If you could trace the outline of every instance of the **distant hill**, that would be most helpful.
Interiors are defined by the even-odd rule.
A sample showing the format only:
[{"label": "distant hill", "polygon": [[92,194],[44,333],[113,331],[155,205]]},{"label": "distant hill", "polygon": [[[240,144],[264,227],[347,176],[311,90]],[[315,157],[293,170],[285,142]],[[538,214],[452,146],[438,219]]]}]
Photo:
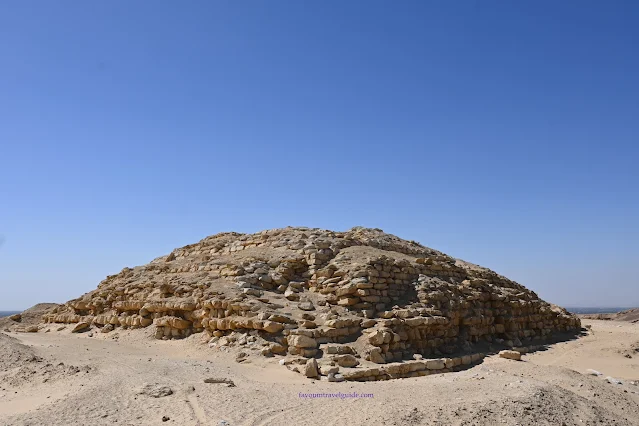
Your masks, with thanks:
[{"label": "distant hill", "polygon": [[626,321],[635,323],[639,321],[639,308],[633,308],[614,313],[605,313],[591,314],[579,315],[583,318],[590,319],[605,320]]},{"label": "distant hill", "polygon": [[628,307],[570,307],[565,309],[574,314],[612,314],[620,312],[628,309]]}]

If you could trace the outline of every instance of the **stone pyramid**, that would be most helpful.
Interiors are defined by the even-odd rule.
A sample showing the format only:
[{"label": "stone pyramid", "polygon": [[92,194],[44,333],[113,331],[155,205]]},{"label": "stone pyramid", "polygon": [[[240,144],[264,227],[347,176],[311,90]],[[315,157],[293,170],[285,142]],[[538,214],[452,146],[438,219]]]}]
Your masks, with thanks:
[{"label": "stone pyramid", "polygon": [[153,326],[158,339],[184,338],[199,332],[213,348],[223,346],[241,348],[245,357],[261,355],[280,358],[282,363],[313,378],[322,374],[332,380],[375,380],[457,370],[478,361],[493,347],[513,347],[524,352],[553,338],[580,331],[580,319],[540,299],[533,291],[488,269],[456,259],[412,241],[407,241],[379,230],[357,227],[344,232],[298,227],[289,227],[250,234],[220,233],[174,251],[143,266],[128,268],[103,280],[96,289],[55,309],[42,317],[45,323],[72,323],[78,331],[92,327],[108,333],[115,328],[128,329]]}]

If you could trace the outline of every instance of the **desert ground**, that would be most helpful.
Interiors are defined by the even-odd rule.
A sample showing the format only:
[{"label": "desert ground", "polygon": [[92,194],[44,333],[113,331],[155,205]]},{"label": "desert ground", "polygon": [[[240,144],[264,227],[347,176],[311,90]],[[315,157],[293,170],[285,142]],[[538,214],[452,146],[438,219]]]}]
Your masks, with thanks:
[{"label": "desert ground", "polygon": [[[619,321],[583,320],[589,331],[584,337],[553,345],[544,350],[524,355],[519,362],[491,355],[481,364],[464,371],[413,378],[373,382],[351,382],[333,383],[308,379],[266,358],[252,357],[240,364],[236,362],[234,354],[221,348],[210,348],[199,334],[180,340],[155,340],[149,329],[118,332],[72,334],[69,327],[57,332],[59,325],[53,325],[36,333],[0,333],[0,424],[5,425],[283,425],[293,423],[299,425],[582,425],[639,425],[639,324]],[[308,394],[338,394],[334,396],[309,397]]]}]

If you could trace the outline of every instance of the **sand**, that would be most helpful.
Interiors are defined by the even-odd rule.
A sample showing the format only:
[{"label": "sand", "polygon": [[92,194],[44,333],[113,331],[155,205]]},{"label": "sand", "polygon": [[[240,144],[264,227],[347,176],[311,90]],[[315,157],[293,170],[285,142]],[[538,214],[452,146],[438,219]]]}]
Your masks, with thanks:
[{"label": "sand", "polygon": [[[544,351],[525,355],[520,363],[490,355],[482,364],[465,371],[416,378],[364,383],[312,381],[264,358],[253,357],[239,365],[232,353],[209,348],[197,334],[185,340],[161,341],[152,339],[151,332],[145,329],[125,332],[71,334],[68,329],[35,333],[4,333],[0,338],[0,425],[289,425],[614,425],[639,425],[639,375],[639,324],[611,321],[584,320],[592,328],[588,335],[577,340],[556,344]],[[308,397],[304,394],[341,393],[347,395],[357,392],[361,397]],[[205,379],[227,379],[227,383],[205,383]],[[599,377],[586,374],[589,368],[601,372]],[[610,384],[608,376],[618,379],[623,384]]]}]

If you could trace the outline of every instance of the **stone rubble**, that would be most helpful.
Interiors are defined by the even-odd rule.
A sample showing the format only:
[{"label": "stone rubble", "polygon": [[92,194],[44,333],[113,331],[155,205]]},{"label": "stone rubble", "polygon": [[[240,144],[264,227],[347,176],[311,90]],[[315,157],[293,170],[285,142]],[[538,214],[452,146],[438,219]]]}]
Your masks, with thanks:
[{"label": "stone rubble", "polygon": [[203,332],[211,349],[238,348],[265,356],[285,356],[287,367],[313,378],[320,375],[332,381],[349,380],[381,380],[451,371],[479,362],[485,356],[478,351],[481,345],[498,345],[515,348],[546,341],[559,333],[578,333],[581,326],[579,319],[560,308],[542,301],[533,291],[490,270],[456,259],[412,241],[403,240],[380,230],[357,227],[345,232],[290,227],[249,234],[223,233],[208,237],[197,243],[180,248],[143,266],[128,268],[103,280],[96,289],[55,309],[42,317],[45,323],[75,324],[78,331],[94,327],[106,332],[154,326],[157,339],[177,339]]},{"label": "stone rubble", "polygon": [[503,350],[499,352],[499,356],[502,358],[519,361],[520,359],[521,361],[521,353],[517,351],[509,350]]}]

